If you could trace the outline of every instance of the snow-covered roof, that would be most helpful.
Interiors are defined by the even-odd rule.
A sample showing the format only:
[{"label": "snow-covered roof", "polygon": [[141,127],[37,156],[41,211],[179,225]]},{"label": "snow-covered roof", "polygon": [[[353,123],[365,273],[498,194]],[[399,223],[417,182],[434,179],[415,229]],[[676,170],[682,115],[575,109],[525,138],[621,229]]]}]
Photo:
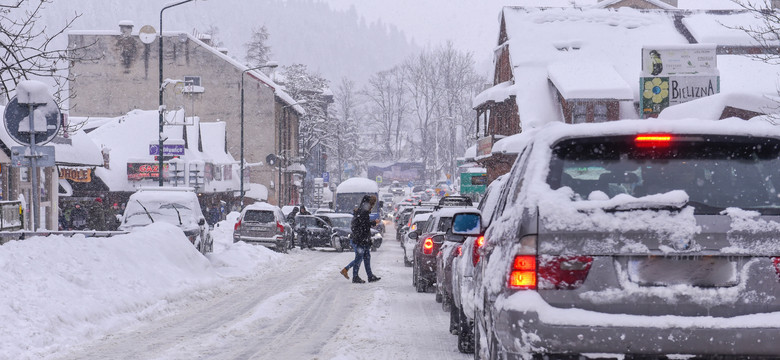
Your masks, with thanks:
[{"label": "snow-covered roof", "polygon": [[659,115],[657,119],[679,119],[694,118],[716,120],[720,119],[724,109],[728,106],[763,114],[776,114],[780,113],[780,103],[776,97],[769,97],[765,95],[761,95],[749,93],[721,93],[665,108]]},{"label": "snow-covered roof", "polygon": [[[226,123],[221,121],[215,122],[199,122],[203,152],[213,163],[224,164],[231,164],[236,162],[232,155],[226,152],[225,153],[226,140],[225,133],[226,127]],[[190,132],[188,130],[188,137],[190,136]]]},{"label": "snow-covered roof", "polygon": [[477,152],[476,149],[476,145],[473,145],[466,149],[466,150],[464,154],[464,158],[467,159],[472,159],[476,156]]},{"label": "snow-covered roof", "polygon": [[493,146],[491,153],[494,154],[518,154],[525,146],[531,139],[533,135],[533,128],[524,131],[518,134],[506,137],[497,141]]},{"label": "snow-covered roof", "polygon": [[755,14],[747,12],[734,12],[732,13],[717,14],[709,13],[693,13],[683,18],[682,22],[689,31],[699,43],[712,43],[720,45],[745,46],[754,46],[759,44],[749,35],[735,27],[757,28],[764,25],[762,20],[757,18]]},{"label": "snow-covered roof", "polygon": [[336,193],[378,193],[378,186],[376,181],[370,179],[364,178],[354,177],[344,181],[337,186]]},{"label": "snow-covered roof", "polygon": [[565,99],[600,99],[633,100],[633,91],[622,77],[616,72],[614,67],[609,63],[582,61],[568,62],[558,62],[548,65],[548,76],[557,89]]},{"label": "snow-covered roof", "polygon": [[55,148],[55,162],[59,165],[88,166],[103,166],[103,159],[101,150],[84,131],[79,130],[74,133],[70,133],[67,139],[59,137],[55,138],[47,145],[53,145]]},{"label": "snow-covered roof", "polygon": [[[652,5],[656,6],[661,9],[672,10],[677,9],[677,8],[669,4],[663,2],[659,0],[641,0]],[[595,5],[592,6],[595,8],[606,8],[614,5],[625,0],[606,0],[602,1]]]},{"label": "snow-covered roof", "polygon": [[432,214],[433,215],[445,217],[451,217],[458,213],[481,213],[476,207],[443,207]]}]

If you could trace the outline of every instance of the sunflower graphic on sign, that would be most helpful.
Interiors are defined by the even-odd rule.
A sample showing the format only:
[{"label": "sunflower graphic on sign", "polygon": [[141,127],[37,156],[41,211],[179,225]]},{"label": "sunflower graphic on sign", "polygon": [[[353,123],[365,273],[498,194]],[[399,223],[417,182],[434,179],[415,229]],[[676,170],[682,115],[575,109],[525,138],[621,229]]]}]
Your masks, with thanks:
[{"label": "sunflower graphic on sign", "polygon": [[653,78],[643,78],[642,105],[643,114],[658,114],[660,111],[669,106],[669,77],[655,77]]}]

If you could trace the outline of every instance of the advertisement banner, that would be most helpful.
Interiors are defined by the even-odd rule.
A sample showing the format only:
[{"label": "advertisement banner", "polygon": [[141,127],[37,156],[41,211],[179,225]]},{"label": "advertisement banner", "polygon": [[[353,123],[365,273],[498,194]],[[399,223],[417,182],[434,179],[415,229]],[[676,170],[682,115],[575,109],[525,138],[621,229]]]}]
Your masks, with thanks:
[{"label": "advertisement banner", "polygon": [[[158,163],[127,163],[127,176],[128,180],[132,180],[136,181],[146,179],[154,179],[159,178]],[[169,164],[164,163],[163,170],[163,178],[168,180],[169,174]]]},{"label": "advertisement banner", "polygon": [[642,72],[645,77],[654,76],[687,75],[720,75],[717,66],[716,46],[712,44],[691,44],[682,46],[645,46],[642,50]]},{"label": "advertisement banner", "polygon": [[491,136],[483,137],[477,140],[477,156],[486,156],[491,154],[492,150],[493,143],[493,139],[492,134]]}]

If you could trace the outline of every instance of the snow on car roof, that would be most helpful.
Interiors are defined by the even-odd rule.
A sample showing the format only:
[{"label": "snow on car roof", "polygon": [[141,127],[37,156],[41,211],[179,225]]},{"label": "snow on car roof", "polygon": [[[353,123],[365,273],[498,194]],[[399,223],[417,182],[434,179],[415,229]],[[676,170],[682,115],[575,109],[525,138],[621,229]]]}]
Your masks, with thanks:
[{"label": "snow on car roof", "polygon": [[478,209],[474,207],[445,207],[447,208],[442,208],[432,213],[437,216],[444,217],[451,217],[458,213],[462,213],[466,212],[473,213],[481,213]]},{"label": "snow on car roof", "polygon": [[421,214],[415,215],[413,219],[412,218],[412,223],[414,223],[424,221],[428,221],[432,213],[425,213]]},{"label": "snow on car roof", "polygon": [[193,191],[180,190],[172,188],[160,188],[159,190],[143,189],[131,195],[130,201],[152,202],[156,203],[165,202],[198,202],[197,196]]},{"label": "snow on car roof", "polygon": [[251,210],[263,210],[274,211],[280,209],[276,206],[268,203],[262,202],[258,202],[252,204],[245,207],[244,211]]}]

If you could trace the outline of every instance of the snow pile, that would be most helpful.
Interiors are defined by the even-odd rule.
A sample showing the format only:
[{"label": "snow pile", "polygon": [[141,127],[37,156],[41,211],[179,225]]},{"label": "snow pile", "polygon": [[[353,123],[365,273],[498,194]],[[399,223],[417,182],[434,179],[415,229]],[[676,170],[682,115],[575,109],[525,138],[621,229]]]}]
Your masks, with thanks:
[{"label": "snow pile", "polygon": [[37,237],[6,243],[0,247],[0,282],[4,291],[0,295],[0,335],[4,340],[0,348],[0,358],[18,359],[39,358],[61,350],[66,346],[98,337],[102,334],[169,313],[189,299],[206,296],[227,278],[253,272],[259,265],[276,260],[280,255],[262,247],[254,247],[243,243],[231,244],[232,224],[225,220],[215,228],[215,252],[205,257],[194,248],[178,227],[163,223],[156,223],[132,233],[108,238],[86,238],[82,235],[70,237],[59,236]]}]

